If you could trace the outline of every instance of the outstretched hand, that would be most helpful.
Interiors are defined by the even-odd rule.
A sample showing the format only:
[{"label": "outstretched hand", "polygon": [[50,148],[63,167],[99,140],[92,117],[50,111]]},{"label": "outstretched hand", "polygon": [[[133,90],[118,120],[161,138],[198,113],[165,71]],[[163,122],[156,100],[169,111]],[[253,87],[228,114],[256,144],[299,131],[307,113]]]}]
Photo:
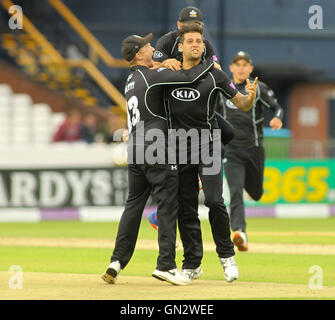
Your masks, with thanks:
[{"label": "outstretched hand", "polygon": [[252,98],[253,99],[255,99],[257,92],[258,77],[257,76],[252,84],[248,78],[246,81],[247,83],[245,87],[249,94]]}]

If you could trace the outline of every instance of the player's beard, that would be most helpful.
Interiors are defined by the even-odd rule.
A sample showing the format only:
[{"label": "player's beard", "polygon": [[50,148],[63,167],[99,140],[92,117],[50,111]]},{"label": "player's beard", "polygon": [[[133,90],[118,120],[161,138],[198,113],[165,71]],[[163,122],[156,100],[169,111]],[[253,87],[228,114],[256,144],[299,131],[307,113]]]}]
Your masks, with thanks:
[{"label": "player's beard", "polygon": [[201,60],[201,56],[192,56],[189,58],[189,62],[190,61],[195,64],[200,62]]},{"label": "player's beard", "polygon": [[199,50],[199,53],[193,53],[192,50],[188,56],[188,60],[193,61],[197,61],[201,59],[202,53],[201,54]]}]

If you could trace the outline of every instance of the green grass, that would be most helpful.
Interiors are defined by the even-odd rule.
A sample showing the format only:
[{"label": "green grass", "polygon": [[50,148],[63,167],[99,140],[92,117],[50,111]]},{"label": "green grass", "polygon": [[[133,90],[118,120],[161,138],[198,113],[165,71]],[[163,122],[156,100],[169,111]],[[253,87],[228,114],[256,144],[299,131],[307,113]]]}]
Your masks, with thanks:
[{"label": "green grass", "polygon": [[[252,235],[253,232],[335,232],[335,218],[323,219],[286,219],[264,218],[249,218],[247,221],[247,233],[251,231],[251,233],[248,237],[249,242],[265,243],[306,244],[335,244],[335,237],[321,236],[306,236],[264,235]],[[212,241],[211,229],[208,221],[202,221],[203,241]]]},{"label": "green grass", "polygon": [[[95,274],[100,275],[108,264],[113,249],[79,248],[61,248],[39,247],[9,246],[0,246],[0,271],[7,271],[11,265],[20,265],[27,272],[46,272]],[[278,254],[254,253],[250,252],[244,253],[237,252],[236,257],[240,271],[240,281],[289,283],[296,284],[307,284],[310,277],[309,268],[315,264],[323,268],[323,286],[335,286],[335,262],[334,256],[318,255],[300,255]],[[14,223],[0,224],[0,237],[41,237],[64,238],[94,238],[115,240],[118,223],[88,223],[70,221],[66,222]],[[248,220],[248,230],[252,232],[272,231],[277,232],[335,232],[335,218],[323,219],[272,219],[253,218]],[[151,250],[136,250],[130,263],[122,273],[126,275],[143,276],[150,276],[156,264],[157,251]],[[280,243],[335,244],[335,237],[316,236],[302,237],[250,235],[249,242]],[[205,252],[202,265],[204,270],[204,279],[223,279],[222,269],[215,252]],[[157,233],[146,220],[141,225],[139,239],[157,239]],[[212,235],[208,221],[202,221],[203,241],[212,241]],[[181,251],[177,251],[177,264],[180,268],[183,258]]]},{"label": "green grass", "polygon": [[[278,232],[335,232],[335,218],[323,219],[276,219],[270,218],[268,219],[249,219],[247,227],[249,232],[269,232],[273,231]],[[265,235],[267,236],[259,235],[249,235],[249,241],[252,242],[264,243],[307,244],[335,244],[335,237],[323,236],[287,236]]]},{"label": "green grass", "polygon": [[82,274],[99,273],[103,272],[106,265],[108,265],[112,250],[107,249],[77,248],[65,248],[31,247],[26,247],[2,246],[0,249],[0,255],[2,258],[0,262],[0,271],[8,270],[10,265],[20,265],[25,272],[45,272],[68,273],[80,273]]},{"label": "green grass", "polygon": [[[0,262],[0,271],[7,271],[11,265],[20,265],[25,272],[52,272],[61,273],[102,274],[109,261],[112,251],[108,249],[76,248],[57,248],[35,247],[10,247],[4,246],[0,248],[0,255],[2,258]],[[273,282],[299,284],[308,284],[308,280],[311,276],[308,272],[310,267],[314,265],[319,265],[323,270],[323,286],[335,286],[335,265],[332,256],[310,255],[299,255],[248,253],[237,253],[236,258],[240,271],[240,281],[264,282]],[[137,250],[129,264],[122,272],[124,275],[139,276],[150,276],[156,264],[157,255],[157,251],[151,250]],[[223,279],[223,272],[215,252],[205,252],[202,265],[204,270],[204,274],[203,279],[210,279],[212,280]],[[177,251],[177,264],[181,269],[182,257],[182,252]]]},{"label": "green grass", "polygon": [[335,238],[334,236],[330,237],[324,236],[272,236],[268,235],[264,236],[256,235],[249,235],[248,238],[249,242],[260,243],[271,243],[294,244],[318,244],[320,245],[325,244],[334,245],[335,243]]},{"label": "green grass", "polygon": [[50,221],[43,221],[45,222],[33,223],[0,223],[0,237],[36,237],[79,238],[89,238],[112,239],[116,236],[118,226],[118,222],[100,223],[88,223],[77,221],[62,221],[58,222]]},{"label": "green grass", "polygon": [[313,219],[315,218],[307,219],[289,219],[267,218],[251,218],[247,219],[247,231],[268,232],[274,231],[279,232],[335,232],[335,216],[327,219]]},{"label": "green grass", "polygon": [[[116,222],[100,223],[72,221],[57,222],[49,221],[50,222],[30,223],[0,223],[0,237],[45,237],[68,238],[87,238],[110,239],[115,239],[117,233],[118,223]],[[323,219],[286,219],[264,218],[249,218],[247,221],[247,231],[256,232],[335,232],[335,218]],[[250,242],[304,243],[311,244],[335,244],[335,237],[289,236],[276,236],[253,235],[248,238]],[[139,238],[146,239],[157,239],[157,233],[150,225],[146,219],[141,224]],[[213,240],[209,223],[207,220],[201,222],[204,242]]]}]

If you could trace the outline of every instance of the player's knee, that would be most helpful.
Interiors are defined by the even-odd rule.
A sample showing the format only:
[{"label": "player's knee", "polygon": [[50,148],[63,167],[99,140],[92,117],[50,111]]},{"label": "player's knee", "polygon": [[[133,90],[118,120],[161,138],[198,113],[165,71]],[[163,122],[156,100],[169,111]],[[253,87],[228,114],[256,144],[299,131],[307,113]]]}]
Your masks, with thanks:
[{"label": "player's knee", "polygon": [[178,222],[181,224],[185,223],[188,224],[192,223],[196,224],[200,224],[199,216],[197,211],[179,211],[178,214]]},{"label": "player's knee", "polygon": [[206,198],[205,203],[206,206],[211,209],[215,209],[223,205],[224,207],[224,201],[222,197],[220,197],[210,196]]},{"label": "player's knee", "polygon": [[243,186],[242,188],[236,189],[232,189],[228,190],[230,191],[230,197],[231,201],[241,201],[242,198],[243,200]]}]

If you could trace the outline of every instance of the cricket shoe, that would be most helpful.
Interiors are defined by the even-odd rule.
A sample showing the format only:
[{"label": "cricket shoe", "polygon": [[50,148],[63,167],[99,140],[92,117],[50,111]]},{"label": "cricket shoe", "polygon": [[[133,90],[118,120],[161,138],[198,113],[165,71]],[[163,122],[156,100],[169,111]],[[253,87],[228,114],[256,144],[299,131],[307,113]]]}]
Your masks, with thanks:
[{"label": "cricket shoe", "polygon": [[185,276],[184,276],[177,268],[166,271],[161,271],[157,269],[154,270],[152,274],[153,277],[158,279],[162,281],[166,281],[175,285],[177,285],[184,286],[189,284],[193,281],[189,279],[189,278]]},{"label": "cricket shoe", "polygon": [[241,231],[234,231],[232,235],[232,241],[235,246],[237,246],[238,250],[241,251],[248,251],[248,243],[246,233]]},{"label": "cricket shoe", "polygon": [[228,282],[233,282],[233,281],[238,279],[239,274],[238,267],[234,258],[234,256],[233,256],[229,258],[220,258],[220,261],[223,267],[224,271],[224,277],[227,281]]},{"label": "cricket shoe", "polygon": [[200,265],[198,268],[192,269],[183,269],[183,271],[182,272],[184,276],[188,278],[192,281],[193,280],[199,279],[202,275],[203,273],[203,271]]},{"label": "cricket shoe", "polygon": [[109,265],[104,273],[101,278],[106,282],[109,284],[115,284],[117,280],[118,274],[119,274],[121,270],[121,266],[119,262],[120,261],[114,261]]}]

